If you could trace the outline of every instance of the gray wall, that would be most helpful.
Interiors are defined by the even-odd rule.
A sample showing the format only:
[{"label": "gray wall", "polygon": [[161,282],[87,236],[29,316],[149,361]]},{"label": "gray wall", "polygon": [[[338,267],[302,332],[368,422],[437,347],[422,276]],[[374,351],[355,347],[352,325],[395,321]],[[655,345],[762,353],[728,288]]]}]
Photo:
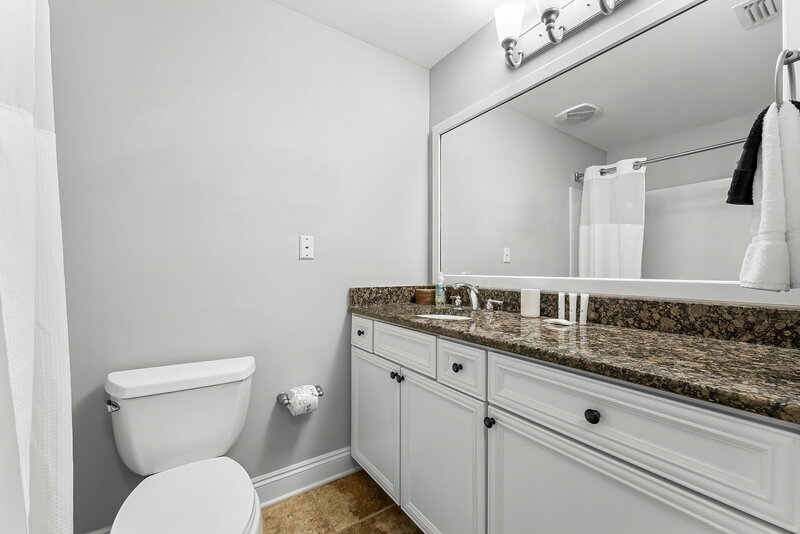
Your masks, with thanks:
[{"label": "gray wall", "polygon": [[[445,134],[441,143],[443,266],[445,272],[516,276],[570,276],[569,192],[573,171],[605,162],[606,152],[599,149],[512,108],[505,104]],[[511,263],[502,263],[503,247],[511,247]]]},{"label": "gray wall", "polygon": [[[428,71],[265,0],[52,0],[52,37],[74,403],[76,533],[107,525],[138,480],[119,461],[104,406],[103,380],[109,371],[230,356],[255,355],[258,365],[246,428],[230,454],[255,476],[349,445],[349,352],[346,288],[355,285],[418,283],[427,279],[428,203],[427,157]],[[320,383],[327,390],[318,412],[294,419],[274,402],[277,392],[297,383]],[[316,235],[316,261],[298,261],[298,234]]]}]

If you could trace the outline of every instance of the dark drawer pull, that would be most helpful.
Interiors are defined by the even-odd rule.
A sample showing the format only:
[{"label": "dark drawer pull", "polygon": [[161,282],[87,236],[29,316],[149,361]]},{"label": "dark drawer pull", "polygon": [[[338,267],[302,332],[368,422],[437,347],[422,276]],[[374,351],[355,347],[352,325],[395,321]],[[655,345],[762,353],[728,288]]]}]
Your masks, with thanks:
[{"label": "dark drawer pull", "polygon": [[600,412],[594,409],[588,409],[584,412],[584,416],[587,422],[591,424],[598,424],[601,418]]},{"label": "dark drawer pull", "polygon": [[463,365],[459,363],[453,363],[451,368],[454,373],[458,373],[459,371],[463,369]]},{"label": "dark drawer pull", "polygon": [[362,336],[366,333],[364,332],[366,331],[358,329],[360,330],[357,330],[357,334],[358,336]]},{"label": "dark drawer pull", "polygon": [[485,417],[483,421],[484,426],[488,429],[492,428],[495,424],[496,422],[494,418],[486,417]]}]

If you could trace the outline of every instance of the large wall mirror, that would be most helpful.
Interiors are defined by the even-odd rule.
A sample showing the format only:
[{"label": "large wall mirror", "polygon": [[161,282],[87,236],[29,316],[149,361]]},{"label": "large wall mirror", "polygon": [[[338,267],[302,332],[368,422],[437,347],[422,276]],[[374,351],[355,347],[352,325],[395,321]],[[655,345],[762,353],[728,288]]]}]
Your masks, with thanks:
[{"label": "large wall mirror", "polygon": [[442,271],[453,275],[647,280],[736,281],[750,236],[751,206],[726,205],[726,196],[743,144],[757,115],[772,101],[775,61],[782,48],[781,18],[746,29],[732,9],[740,0],[707,0],[440,135],[439,140],[439,203],[440,259]]}]

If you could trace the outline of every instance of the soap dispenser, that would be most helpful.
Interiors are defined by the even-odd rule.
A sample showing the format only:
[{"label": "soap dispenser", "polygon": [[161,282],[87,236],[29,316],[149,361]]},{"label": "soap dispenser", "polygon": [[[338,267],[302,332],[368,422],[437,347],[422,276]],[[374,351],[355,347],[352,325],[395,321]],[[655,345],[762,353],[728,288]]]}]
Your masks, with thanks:
[{"label": "soap dispenser", "polygon": [[445,279],[443,273],[439,272],[437,278],[435,282],[435,306],[443,306],[445,303],[445,289],[444,291],[445,283]]}]

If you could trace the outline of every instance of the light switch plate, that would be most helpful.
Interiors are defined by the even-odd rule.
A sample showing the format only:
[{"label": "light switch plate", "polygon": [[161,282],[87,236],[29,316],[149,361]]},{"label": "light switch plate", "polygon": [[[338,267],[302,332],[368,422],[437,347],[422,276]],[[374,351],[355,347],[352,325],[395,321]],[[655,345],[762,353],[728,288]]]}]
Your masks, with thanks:
[{"label": "light switch plate", "polygon": [[314,260],[314,237],[307,235],[299,235],[299,260]]},{"label": "light switch plate", "polygon": [[506,246],[503,250],[503,263],[511,263],[511,248]]}]

